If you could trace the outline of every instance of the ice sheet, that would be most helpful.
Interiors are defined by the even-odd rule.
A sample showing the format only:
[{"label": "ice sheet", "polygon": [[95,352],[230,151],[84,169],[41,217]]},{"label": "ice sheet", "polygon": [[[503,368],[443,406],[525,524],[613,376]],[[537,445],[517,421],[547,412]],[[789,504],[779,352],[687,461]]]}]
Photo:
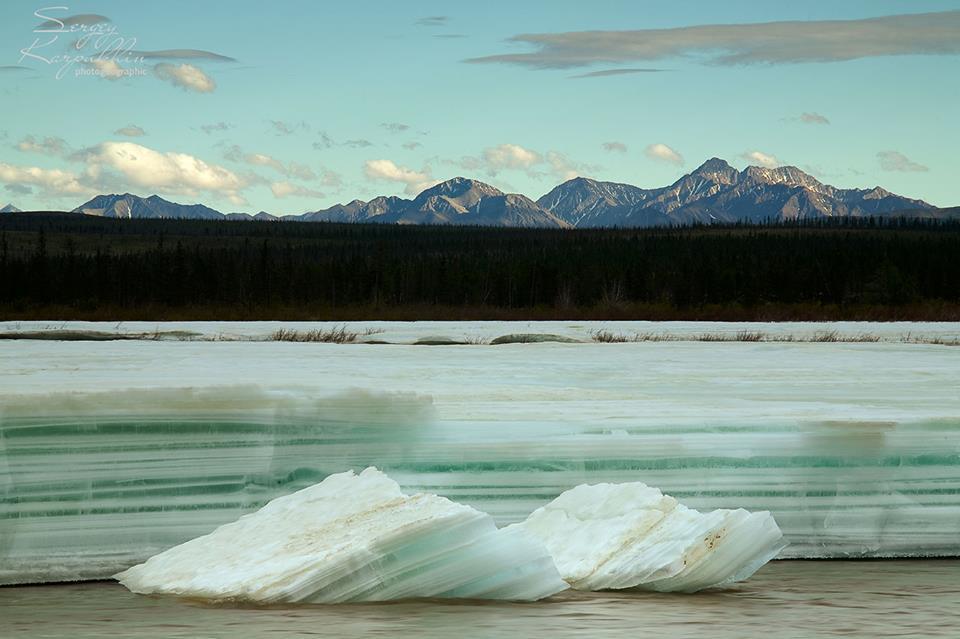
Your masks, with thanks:
[{"label": "ice sheet", "polygon": [[[81,342],[8,341],[0,346],[0,582],[102,577],[262,506],[270,499],[304,487],[345,469],[377,465],[399,481],[405,491],[436,493],[491,513],[499,524],[517,522],[564,491],[581,483],[644,481],[697,509],[734,508],[772,512],[790,544],[785,557],[935,556],[960,554],[960,349],[951,346],[891,343],[731,343],[681,342],[417,346],[255,342]],[[137,389],[164,396],[160,411],[132,410]],[[488,335],[529,332],[530,326],[502,323],[481,329]],[[440,333],[434,323],[404,326],[410,339]],[[203,396],[194,407],[170,399],[193,392]],[[468,333],[467,326],[448,325],[447,334]],[[212,334],[225,329],[217,323],[200,327]],[[957,332],[957,325],[938,325],[942,334]],[[72,405],[51,395],[73,393]]]}]

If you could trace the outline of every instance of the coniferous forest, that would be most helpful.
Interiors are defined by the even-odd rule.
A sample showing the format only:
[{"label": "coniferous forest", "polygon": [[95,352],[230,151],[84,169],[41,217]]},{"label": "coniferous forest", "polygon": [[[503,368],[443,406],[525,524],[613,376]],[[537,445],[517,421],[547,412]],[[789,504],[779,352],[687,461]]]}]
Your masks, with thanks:
[{"label": "coniferous forest", "polygon": [[243,222],[147,219],[115,220],[65,213],[19,213],[0,215],[0,318],[117,319],[682,319],[771,320],[863,319],[960,320],[960,223],[911,220],[838,219],[796,224],[745,225],[644,229],[557,230],[434,226],[430,227],[286,222]]}]

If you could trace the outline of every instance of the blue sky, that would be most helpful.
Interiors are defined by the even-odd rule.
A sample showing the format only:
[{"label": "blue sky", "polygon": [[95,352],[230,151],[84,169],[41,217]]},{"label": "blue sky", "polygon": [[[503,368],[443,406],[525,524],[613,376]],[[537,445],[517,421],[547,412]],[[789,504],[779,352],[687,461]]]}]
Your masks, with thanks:
[{"label": "blue sky", "polygon": [[[56,3],[7,1],[0,5],[0,39],[8,50],[0,59],[0,199],[24,208],[72,208],[99,192],[157,193],[178,202],[202,202],[224,211],[296,213],[383,194],[411,195],[437,181],[461,174],[536,198],[574,174],[650,187],[666,185],[714,155],[736,166],[792,164],[837,187],[882,187],[943,206],[960,204],[955,151],[960,145],[960,2],[867,0],[829,3],[576,1],[455,3],[447,2],[126,2],[62,0],[67,9],[43,9]],[[38,33],[35,12],[62,21],[68,33]],[[83,57],[57,79],[60,64],[38,59],[66,54]],[[80,50],[70,46],[82,34],[93,34]],[[123,56],[110,56],[111,43],[131,51]]]}]

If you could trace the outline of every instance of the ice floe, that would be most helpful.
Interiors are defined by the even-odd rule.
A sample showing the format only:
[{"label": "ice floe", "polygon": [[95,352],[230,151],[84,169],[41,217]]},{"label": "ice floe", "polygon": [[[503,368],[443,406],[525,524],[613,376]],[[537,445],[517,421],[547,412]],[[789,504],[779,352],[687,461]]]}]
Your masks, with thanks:
[{"label": "ice floe", "polygon": [[565,492],[545,506],[534,511],[526,521],[507,528],[525,530],[545,543],[564,579],[575,589],[588,590],[639,588],[661,591],[693,592],[746,579],[785,547],[780,530],[770,513],[723,509],[702,513],[684,506],[659,490],[639,482],[618,484],[581,485]]},{"label": "ice floe", "polygon": [[539,600],[568,588],[591,590],[634,588],[690,592],[728,584],[748,577],[785,547],[779,528],[768,512],[751,513],[741,509],[700,513],[642,483],[580,485],[534,512],[525,522],[497,530],[491,516],[432,494],[403,495],[398,484],[372,466],[357,475],[352,471],[331,475],[321,483],[274,500],[256,512],[153,557],[115,576],[121,583],[136,593],[172,595],[207,600],[264,603],[335,603],[429,597]]},{"label": "ice floe", "polygon": [[356,475],[352,471],[331,475],[319,484],[274,500],[256,512],[160,554],[115,576],[134,593],[163,594],[208,600],[265,603],[327,603],[375,601],[421,597],[445,597],[520,600],[537,600],[568,588],[543,545],[521,529],[497,529],[490,515],[432,494],[403,495],[398,484],[373,467]]}]

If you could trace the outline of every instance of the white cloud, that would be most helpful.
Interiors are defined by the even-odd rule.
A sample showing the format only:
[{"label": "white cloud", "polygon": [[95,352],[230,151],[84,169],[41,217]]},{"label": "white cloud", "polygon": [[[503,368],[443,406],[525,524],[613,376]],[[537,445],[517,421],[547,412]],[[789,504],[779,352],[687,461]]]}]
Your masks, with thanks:
[{"label": "white cloud", "polygon": [[396,164],[392,161],[387,159],[378,159],[365,162],[365,174],[369,179],[395,182],[405,184],[405,192],[409,195],[415,195],[440,182],[432,177],[429,170],[417,171]]},{"label": "white cloud", "polygon": [[602,147],[605,151],[612,152],[626,153],[628,149],[627,145],[621,142],[615,141],[607,142],[602,144]]},{"label": "white cloud", "polygon": [[[184,153],[158,151],[132,142],[119,142],[109,141],[74,153],[67,158],[84,165],[83,170],[77,172],[58,169],[49,169],[0,163],[0,181],[8,185],[31,185],[39,188],[49,197],[60,197],[68,195],[88,195],[109,190],[123,189],[128,190],[141,189],[147,191],[197,196],[203,193],[224,197],[235,203],[243,203],[244,199],[240,192],[252,184],[265,182],[261,177],[258,181],[253,175],[241,176],[223,167]],[[332,181],[324,174],[324,184]]]},{"label": "white cloud", "polygon": [[543,161],[543,156],[536,152],[515,144],[507,143],[485,149],[482,154],[482,158],[490,174],[494,175],[501,170],[508,169],[528,170]]},{"label": "white cloud", "polygon": [[289,196],[310,197],[315,197],[319,198],[324,197],[323,193],[303,186],[294,184],[288,181],[279,181],[270,184],[270,188],[274,196],[279,199]]},{"label": "white cloud", "polygon": [[684,159],[681,154],[671,147],[662,143],[655,143],[647,146],[644,151],[645,155],[652,160],[670,163],[680,166],[684,164]]},{"label": "white cloud", "polygon": [[876,154],[881,168],[886,171],[907,172],[926,172],[930,169],[927,166],[914,162],[904,155],[896,151],[883,151]]},{"label": "white cloud", "polygon": [[70,152],[69,144],[62,138],[53,136],[49,136],[39,139],[32,135],[27,135],[15,145],[16,150],[23,152],[37,153],[54,156],[64,156]]},{"label": "white cloud", "polygon": [[740,155],[742,158],[756,165],[766,168],[775,168],[781,164],[780,160],[776,156],[756,150],[746,152]]},{"label": "white cloud", "polygon": [[202,93],[210,93],[217,87],[214,80],[198,67],[185,63],[180,64],[160,63],[154,66],[154,72],[159,78],[185,90]]},{"label": "white cloud", "polygon": [[284,168],[282,163],[271,156],[264,154],[252,153],[244,156],[245,161],[250,164],[262,166],[269,166],[276,169],[281,172],[285,172]]},{"label": "white cloud", "polygon": [[4,182],[8,187],[13,186],[13,190],[17,190],[17,185],[31,185],[39,187],[44,190],[47,195],[53,197],[60,197],[68,195],[89,195],[95,191],[82,183],[78,175],[74,173],[57,169],[47,169],[36,167],[24,167],[0,162],[0,182]]},{"label": "white cloud", "polygon": [[87,173],[91,179],[98,180],[114,174],[127,183],[138,187],[192,195],[202,192],[238,197],[238,192],[247,185],[247,181],[224,167],[204,161],[190,154],[171,152],[160,152],[132,142],[105,142],[79,153],[77,158],[87,162]]},{"label": "white cloud", "polygon": [[960,53],[960,11],[893,15],[865,19],[790,21],[758,23],[699,25],[674,28],[619,31],[587,31],[556,33],[529,33],[515,36],[509,40],[537,47],[535,51],[488,56],[466,61],[518,64],[532,68],[565,68],[677,57],[698,57],[710,64],[729,65],[767,63],[832,62],[879,56],[928,54],[945,55]]},{"label": "white cloud", "polygon": [[141,137],[147,134],[142,127],[132,124],[118,129],[114,132],[116,135],[120,135],[130,137]]}]

